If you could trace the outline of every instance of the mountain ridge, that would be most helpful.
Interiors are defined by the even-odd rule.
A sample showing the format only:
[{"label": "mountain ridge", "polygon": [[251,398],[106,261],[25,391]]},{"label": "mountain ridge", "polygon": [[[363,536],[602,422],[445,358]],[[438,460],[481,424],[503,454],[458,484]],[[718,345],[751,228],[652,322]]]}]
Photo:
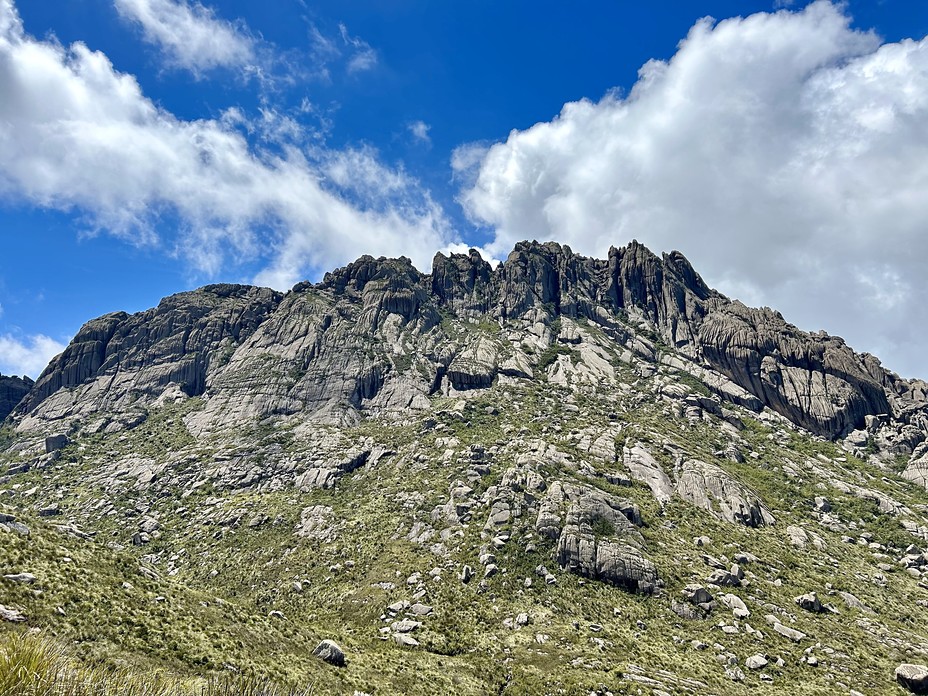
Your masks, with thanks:
[{"label": "mountain ridge", "polygon": [[[749,308],[710,289],[679,251],[657,256],[633,240],[627,247],[612,248],[604,261],[581,256],[556,243],[521,242],[495,270],[473,250],[468,254],[436,255],[430,275],[418,272],[405,257],[394,259],[365,257],[325,275],[319,284],[301,283],[285,294],[250,286],[218,284],[165,298],[158,307],[133,315],[112,313],[86,323],[62,355],[54,359],[13,413],[14,418],[32,414],[54,393],[79,386],[102,375],[124,375],[148,366],[173,362],[173,371],[159,371],[154,384],[134,384],[143,391],[177,383],[190,397],[204,392],[220,367],[211,355],[244,342],[284,306],[283,311],[307,312],[297,296],[349,295],[362,305],[357,317],[362,329],[375,332],[383,317],[395,315],[425,334],[440,323],[442,311],[473,320],[515,321],[524,326],[550,323],[561,317],[588,320],[616,334],[626,347],[654,354],[656,341],[689,359],[693,366],[712,369],[739,389],[715,388],[718,395],[756,409],[760,402],[815,434],[834,438],[865,427],[868,415],[924,429],[928,426],[928,385],[919,380],[905,380],[882,367],[876,357],[853,352],[839,337],[802,332],[773,310]],[[389,365],[367,366],[366,381],[344,397],[354,406],[373,397],[390,378]],[[484,380],[493,376],[457,372],[450,377],[454,388],[466,387],[464,379]],[[438,356],[429,368],[439,384],[451,361]],[[631,337],[623,315],[648,326]],[[438,387],[433,384],[412,391],[426,396]],[[312,362],[311,350],[296,362]],[[230,313],[230,317],[209,315],[209,311]],[[332,323],[333,316],[323,315],[319,321]],[[68,414],[58,406],[52,414]]]}]

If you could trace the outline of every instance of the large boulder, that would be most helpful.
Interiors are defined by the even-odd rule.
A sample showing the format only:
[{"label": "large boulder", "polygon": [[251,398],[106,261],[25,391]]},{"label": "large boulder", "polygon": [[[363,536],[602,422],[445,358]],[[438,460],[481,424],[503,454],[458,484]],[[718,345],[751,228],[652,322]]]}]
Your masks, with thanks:
[{"label": "large boulder", "polygon": [[347,663],[345,655],[342,649],[334,641],[326,639],[320,642],[318,646],[313,650],[312,654],[327,663],[339,667],[345,667]]},{"label": "large boulder", "polygon": [[899,665],[895,671],[895,677],[897,682],[903,687],[909,691],[916,694],[924,694],[928,693],[928,666],[904,663]]},{"label": "large boulder", "polygon": [[557,560],[560,565],[582,576],[607,582],[635,592],[651,593],[655,590],[658,577],[655,565],[643,555],[644,540],[631,520],[640,521],[640,516],[635,506],[597,489],[581,487],[570,504],[557,544]]}]

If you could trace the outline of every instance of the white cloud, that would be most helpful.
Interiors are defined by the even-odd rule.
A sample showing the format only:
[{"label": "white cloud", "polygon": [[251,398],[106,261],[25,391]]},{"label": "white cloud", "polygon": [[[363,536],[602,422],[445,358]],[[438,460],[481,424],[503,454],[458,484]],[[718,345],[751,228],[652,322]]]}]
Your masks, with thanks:
[{"label": "white cloud", "polygon": [[[638,82],[625,99],[611,93],[598,102],[568,102],[556,119],[513,134],[482,156],[475,182],[461,191],[461,201],[474,221],[497,228],[490,252],[501,255],[522,238],[557,239],[582,252],[599,255],[635,237],[657,250],[681,249],[708,280],[724,291],[777,307],[789,319],[808,329],[824,328],[844,336],[855,348],[872,351],[900,372],[928,377],[923,348],[928,342],[928,287],[923,270],[928,251],[928,40],[882,44],[876,35],[853,30],[842,6],[819,1],[796,13],[788,11],[696,24],[668,62],[650,61],[640,69]],[[456,169],[467,169],[472,151],[455,151]]]},{"label": "white cloud", "polygon": [[420,119],[410,123],[407,127],[414,141],[418,142],[424,145],[431,145],[431,139],[429,133],[431,126]]},{"label": "white cloud", "polygon": [[469,245],[464,243],[455,243],[447,245],[441,252],[446,255],[453,254],[460,254],[467,255],[471,249],[476,250],[483,260],[490,264],[495,269],[501,263],[501,259],[494,257],[492,253],[482,246]]},{"label": "white cloud", "polygon": [[0,339],[0,373],[8,375],[27,375],[33,378],[37,377],[47,365],[52,358],[64,350],[65,345],[46,336],[39,334],[21,339],[9,334],[1,334]]},{"label": "white cloud", "polygon": [[452,179],[463,187],[470,188],[475,184],[483,162],[490,150],[490,144],[485,142],[473,142],[457,146],[452,152],[450,163],[452,171]]},{"label": "white cloud", "polygon": [[[253,122],[233,109],[217,120],[182,121],[146,99],[134,77],[117,72],[106,56],[78,42],[68,47],[26,35],[11,0],[0,0],[0,177],[0,194],[50,208],[83,211],[100,227],[136,243],[161,244],[174,249],[202,271],[215,272],[236,258],[268,258],[268,270],[258,277],[281,288],[305,276],[311,268],[328,268],[355,258],[361,253],[407,255],[421,266],[427,264],[435,250],[454,240],[443,214],[412,178],[379,164],[373,151],[341,153],[299,146],[299,125],[270,109]],[[358,185],[369,180],[373,170],[379,179],[393,182],[388,192],[368,201]],[[156,232],[159,215],[180,223],[181,237],[164,239]],[[251,145],[242,130],[249,131],[260,146]]]},{"label": "white cloud", "polygon": [[245,27],[217,18],[213,10],[197,2],[190,3],[186,0],[114,0],[114,5],[122,18],[141,26],[144,40],[161,48],[170,63],[198,74],[218,67],[245,68],[255,61],[255,42]]},{"label": "white cloud", "polygon": [[341,23],[339,26],[340,33],[344,43],[352,52],[348,60],[347,69],[349,73],[361,72],[373,69],[378,64],[378,57],[376,52],[368,43],[357,37],[352,37],[349,33],[345,24]]}]

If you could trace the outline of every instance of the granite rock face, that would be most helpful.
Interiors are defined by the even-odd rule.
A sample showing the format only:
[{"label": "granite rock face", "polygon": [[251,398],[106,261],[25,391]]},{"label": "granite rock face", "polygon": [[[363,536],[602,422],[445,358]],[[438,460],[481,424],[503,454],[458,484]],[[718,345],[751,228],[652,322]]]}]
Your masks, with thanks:
[{"label": "granite rock face", "polygon": [[0,374],[0,421],[4,420],[22,400],[33,386],[34,382],[28,377],[7,376]]},{"label": "granite rock face", "polygon": [[280,302],[282,295],[268,289],[237,285],[214,285],[166,298],[155,308],[131,316],[123,312],[108,314],[85,324],[62,354],[54,358],[15,411],[26,418],[26,424],[37,425],[31,416],[46,422],[85,416],[100,412],[122,412],[154,402],[170,385],[178,385],[187,397],[202,394],[206,387],[208,373],[228,358],[238,345],[267,319]]},{"label": "granite rock face", "polygon": [[752,527],[758,527],[775,523],[775,519],[756,492],[736,480],[716,465],[696,460],[691,460],[684,463],[677,482],[676,491],[680,497],[726,521]]},{"label": "granite rock face", "polygon": [[56,422],[87,418],[94,413],[140,413],[164,397],[205,396],[206,407],[188,420],[193,433],[211,432],[250,419],[293,416],[331,423],[354,423],[362,413],[426,409],[429,396],[486,388],[499,379],[533,379],[540,369],[557,383],[610,381],[611,368],[605,348],[619,348],[627,360],[665,363],[694,376],[720,399],[758,410],[766,407],[815,434],[834,439],[853,432],[909,456],[928,438],[928,385],[887,372],[873,356],[856,354],[838,337],[801,332],[770,309],[751,309],[710,289],[678,251],[658,256],[634,240],[626,247],[610,249],[606,260],[583,257],[556,243],[521,242],[495,270],[475,252],[435,256],[431,274],[421,274],[407,259],[361,258],[314,284],[302,282],[285,295],[261,288],[220,284],[166,298],[158,307],[135,315],[113,313],[87,323],[60,357],[55,358],[12,414],[19,430],[51,429]]},{"label": "granite rock face", "polygon": [[582,576],[611,583],[635,592],[652,593],[655,589],[658,578],[655,566],[641,552],[645,541],[635,525],[640,523],[640,515],[633,504],[616,499],[600,490],[580,487],[570,487],[567,494],[571,500],[558,541],[557,560],[560,565]]}]

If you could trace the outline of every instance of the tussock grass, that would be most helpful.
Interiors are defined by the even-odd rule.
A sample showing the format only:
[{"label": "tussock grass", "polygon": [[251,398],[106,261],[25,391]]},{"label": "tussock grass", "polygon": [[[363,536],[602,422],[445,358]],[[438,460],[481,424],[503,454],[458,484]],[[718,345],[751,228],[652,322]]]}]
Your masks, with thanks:
[{"label": "tussock grass", "polygon": [[0,696],[312,696],[312,686],[302,690],[284,689],[257,677],[240,675],[217,677],[193,683],[183,682],[169,674],[155,672],[146,674],[124,669],[106,669],[81,666],[69,656],[63,646],[52,638],[33,633],[0,635]]}]

